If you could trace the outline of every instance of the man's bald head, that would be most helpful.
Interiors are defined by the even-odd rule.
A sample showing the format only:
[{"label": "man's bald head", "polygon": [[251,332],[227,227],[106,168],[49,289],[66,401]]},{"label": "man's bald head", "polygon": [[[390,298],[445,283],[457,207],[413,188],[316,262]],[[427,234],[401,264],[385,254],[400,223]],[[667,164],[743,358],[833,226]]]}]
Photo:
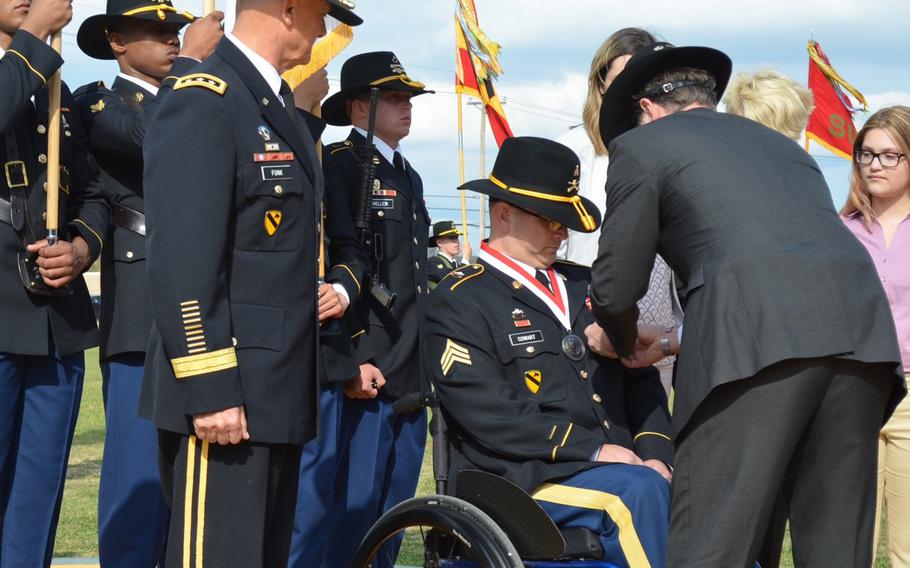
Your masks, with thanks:
[{"label": "man's bald head", "polygon": [[331,8],[326,0],[238,0],[237,22],[232,33],[241,41],[266,59],[282,72],[295,66],[309,62],[313,46],[318,38],[326,34],[325,17]]}]

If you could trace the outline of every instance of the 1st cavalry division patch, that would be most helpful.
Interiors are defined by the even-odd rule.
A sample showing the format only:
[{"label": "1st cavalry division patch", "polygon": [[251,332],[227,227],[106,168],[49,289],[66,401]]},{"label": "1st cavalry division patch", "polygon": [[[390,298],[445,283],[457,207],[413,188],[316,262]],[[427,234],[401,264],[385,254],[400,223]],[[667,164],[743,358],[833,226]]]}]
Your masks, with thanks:
[{"label": "1st cavalry division patch", "polygon": [[269,236],[273,236],[277,231],[282,219],[282,212],[278,210],[270,210],[266,212],[264,219],[264,224],[266,231]]},{"label": "1st cavalry division patch", "polygon": [[530,370],[525,372],[524,377],[526,386],[532,394],[537,394],[540,388],[542,380],[542,375],[541,371],[537,370]]},{"label": "1st cavalry division patch", "polygon": [[468,366],[472,365],[471,357],[467,348],[457,344],[449,338],[447,338],[446,346],[441,358],[440,362],[443,375],[447,375],[452,366],[456,363],[460,363]]}]

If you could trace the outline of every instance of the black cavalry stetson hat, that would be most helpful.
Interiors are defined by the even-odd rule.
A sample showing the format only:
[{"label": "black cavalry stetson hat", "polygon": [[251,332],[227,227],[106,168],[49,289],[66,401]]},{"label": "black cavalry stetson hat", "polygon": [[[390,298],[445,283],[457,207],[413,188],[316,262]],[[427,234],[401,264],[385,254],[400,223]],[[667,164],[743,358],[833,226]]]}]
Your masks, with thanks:
[{"label": "black cavalry stetson hat", "polygon": [[[729,80],[732,70],[732,62],[727,55],[716,49],[704,47],[676,47],[663,41],[637,50],[628,61],[623,69],[610,85],[603,97],[600,113],[600,134],[605,145],[609,145],[612,139],[633,128],[638,124],[634,109],[637,102],[633,99],[647,83],[664,71],[681,67],[691,67],[705,70],[714,77],[717,100],[720,100]],[[671,92],[675,86],[669,83],[662,86],[664,92]],[[657,96],[663,93],[656,93],[652,96]]]},{"label": "black cavalry stetson hat", "polygon": [[348,59],[342,66],[340,80],[341,84],[340,91],[327,99],[322,106],[322,117],[329,125],[344,126],[351,124],[345,108],[346,102],[352,98],[369,92],[372,87],[377,87],[381,90],[394,90],[408,92],[415,96],[435,91],[425,90],[425,85],[410,78],[393,52],[381,51],[358,54]]},{"label": "black cavalry stetson hat", "polygon": [[353,12],[356,7],[352,0],[327,0],[330,6],[329,16],[333,17],[341,22],[350,26],[357,26],[363,23],[363,20]]},{"label": "black cavalry stetson hat", "polygon": [[171,24],[180,26],[193,22],[196,18],[189,11],[176,10],[170,0],[108,0],[105,13],[89,17],[80,26],[77,33],[77,44],[83,52],[93,58],[105,60],[114,59],[107,37],[108,26],[113,22],[129,19],[138,19]]},{"label": "black cavalry stetson hat", "polygon": [[486,194],[492,199],[504,201],[539,216],[556,221],[573,230],[587,233],[594,232],[600,225],[600,213],[594,203],[578,194],[580,167],[579,158],[571,149],[557,142],[537,137],[511,137],[503,142],[489,178],[469,181],[458,188]]},{"label": "black cavalry stetson hat", "polygon": [[454,222],[450,220],[440,221],[433,224],[433,232],[428,241],[428,246],[432,248],[437,246],[437,238],[446,237],[456,237],[461,236],[463,233],[459,231]]}]

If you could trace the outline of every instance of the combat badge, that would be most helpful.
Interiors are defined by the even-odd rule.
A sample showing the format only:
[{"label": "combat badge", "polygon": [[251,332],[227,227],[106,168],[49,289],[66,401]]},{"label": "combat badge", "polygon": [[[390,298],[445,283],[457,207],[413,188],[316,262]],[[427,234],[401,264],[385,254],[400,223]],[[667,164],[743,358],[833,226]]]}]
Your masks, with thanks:
[{"label": "combat badge", "polygon": [[277,231],[281,223],[282,217],[282,212],[278,210],[270,210],[265,213],[264,222],[265,230],[269,236],[273,236]]},{"label": "combat badge", "polygon": [[257,130],[257,132],[262,139],[267,142],[271,140],[271,132],[268,127],[264,125],[260,125]]},{"label": "combat badge", "polygon": [[512,311],[512,316],[513,322],[515,327],[529,327],[531,324],[524,311],[519,308],[517,308]]}]

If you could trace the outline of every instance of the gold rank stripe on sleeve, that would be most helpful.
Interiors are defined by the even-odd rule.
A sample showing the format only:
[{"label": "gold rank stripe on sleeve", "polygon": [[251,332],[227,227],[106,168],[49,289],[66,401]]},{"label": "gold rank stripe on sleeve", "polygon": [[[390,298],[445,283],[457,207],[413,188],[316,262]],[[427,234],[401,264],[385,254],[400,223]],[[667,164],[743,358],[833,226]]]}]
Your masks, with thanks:
[{"label": "gold rank stripe on sleeve", "polygon": [[361,286],[350,267],[344,264],[339,264],[332,267],[332,269],[336,268],[340,268],[345,270],[349,273],[355,284],[359,294],[361,290]]},{"label": "gold rank stripe on sleeve", "polygon": [[216,351],[176,358],[172,359],[171,362],[176,379],[183,379],[233,368],[237,366],[237,362],[236,353],[233,347],[230,347]]},{"label": "gold rank stripe on sleeve", "polygon": [[642,431],[644,432],[640,432],[634,436],[633,442],[637,441],[643,436],[656,436],[671,441],[673,440],[670,437],[662,433],[656,432]]},{"label": "gold rank stripe on sleeve", "polygon": [[467,348],[457,344],[451,338],[447,338],[446,346],[441,358],[440,362],[443,375],[447,375],[452,366],[456,363],[460,363],[468,366],[472,366],[472,362],[469,351]]},{"label": "gold rank stripe on sleeve", "polygon": [[185,336],[187,344],[188,353],[192,355],[205,352],[207,348],[198,299],[181,302],[180,306],[181,316],[185,332]]},{"label": "gold rank stripe on sleeve", "polygon": [[228,86],[226,82],[219,78],[209,74],[201,73],[195,73],[184,76],[177,80],[173,88],[174,91],[189,87],[201,87],[212,91],[223,96]]},{"label": "gold rank stripe on sleeve", "polygon": [[[558,449],[565,446],[566,443],[573,428],[574,424],[570,422],[567,426],[564,434],[561,441],[558,445],[554,446],[551,452],[551,460],[555,463],[557,457]],[[552,439],[553,435],[555,431],[555,426],[554,429],[551,433],[549,439]]]},{"label": "gold rank stripe on sleeve", "polygon": [[22,60],[32,72],[42,80],[42,83],[46,84],[47,80],[45,76],[36,69],[32,65],[26,57],[18,51],[14,49],[9,49],[6,53],[15,55],[22,59]]}]

